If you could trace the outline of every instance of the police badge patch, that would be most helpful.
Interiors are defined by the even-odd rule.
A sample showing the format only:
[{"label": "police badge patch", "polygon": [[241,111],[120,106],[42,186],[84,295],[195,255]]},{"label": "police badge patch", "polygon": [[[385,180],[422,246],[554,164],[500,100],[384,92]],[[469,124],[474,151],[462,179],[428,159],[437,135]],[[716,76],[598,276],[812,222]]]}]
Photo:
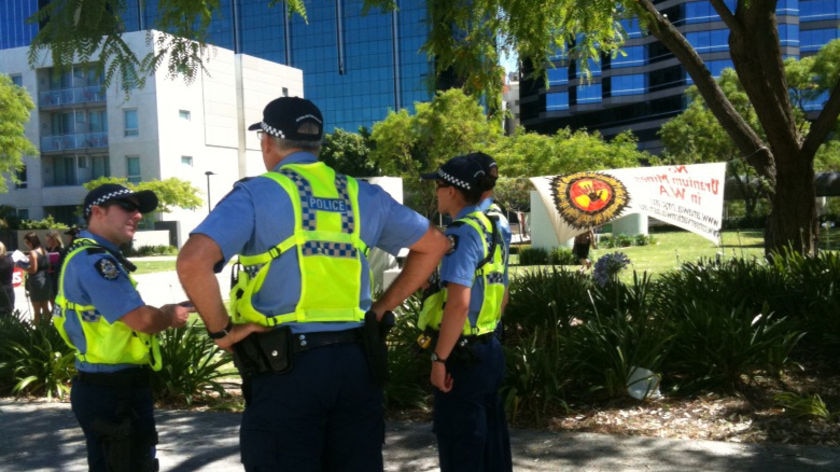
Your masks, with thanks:
[{"label": "police badge patch", "polygon": [[105,257],[97,261],[95,265],[96,269],[103,278],[107,280],[113,280],[119,277],[120,271],[117,266],[115,261],[109,257]]},{"label": "police badge patch", "polygon": [[446,254],[448,255],[454,253],[457,248],[458,240],[458,236],[456,235],[451,234],[446,236],[448,237],[450,243],[450,247]]}]

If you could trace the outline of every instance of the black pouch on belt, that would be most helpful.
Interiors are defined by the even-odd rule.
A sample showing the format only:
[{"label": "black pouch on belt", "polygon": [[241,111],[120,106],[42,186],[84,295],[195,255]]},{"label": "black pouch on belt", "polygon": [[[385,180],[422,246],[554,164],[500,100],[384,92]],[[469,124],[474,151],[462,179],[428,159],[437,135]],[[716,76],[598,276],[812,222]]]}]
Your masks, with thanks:
[{"label": "black pouch on belt", "polygon": [[235,364],[243,378],[268,372],[284,373],[290,370],[292,366],[292,353],[291,332],[288,327],[280,327],[264,333],[253,333],[238,343],[234,345],[234,358]]}]

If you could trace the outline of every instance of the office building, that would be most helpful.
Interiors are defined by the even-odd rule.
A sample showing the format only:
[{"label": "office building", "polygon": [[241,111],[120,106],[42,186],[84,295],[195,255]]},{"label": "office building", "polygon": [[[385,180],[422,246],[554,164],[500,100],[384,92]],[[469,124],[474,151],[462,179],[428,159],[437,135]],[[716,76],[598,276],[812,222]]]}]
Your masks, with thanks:
[{"label": "office building", "polygon": [[[627,34],[627,41],[623,48],[625,55],[590,63],[591,82],[585,82],[580,67],[560,55],[549,58],[554,65],[548,69],[548,88],[542,80],[522,80],[520,86],[521,122],[526,129],[543,133],[552,133],[561,128],[597,130],[608,138],[630,128],[639,139],[641,148],[655,153],[662,150],[657,134],[662,124],[681,113],[687,104],[684,92],[693,82],[677,59],[653,36],[643,34],[637,20],[626,20],[622,22]],[[839,37],[840,2],[833,0],[779,0],[776,12],[783,57],[800,58],[815,54],[823,45]],[[669,0],[660,2],[662,11],[696,49],[713,75],[718,76],[724,68],[732,67],[728,51],[728,30],[708,1]],[[808,105],[813,109],[821,106],[816,102]],[[726,4],[732,7],[737,2],[730,0]],[[525,70],[522,77],[526,78],[529,71]]]}]

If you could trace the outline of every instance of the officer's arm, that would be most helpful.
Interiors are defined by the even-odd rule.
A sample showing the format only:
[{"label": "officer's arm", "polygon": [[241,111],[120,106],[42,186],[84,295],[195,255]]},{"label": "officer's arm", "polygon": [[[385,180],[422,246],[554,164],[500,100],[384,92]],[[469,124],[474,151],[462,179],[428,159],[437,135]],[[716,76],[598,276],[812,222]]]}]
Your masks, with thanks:
[{"label": "officer's arm", "polygon": [[159,309],[151,306],[145,305],[137,308],[124,315],[121,320],[133,330],[149,334],[154,334],[164,330],[170,327],[176,327],[183,326],[187,318],[189,310],[183,306],[175,305],[165,305]]},{"label": "officer's arm", "polygon": [[[224,304],[218,281],[215,276],[214,267],[216,263],[224,258],[222,250],[214,240],[204,234],[192,234],[179,253],[175,267],[184,290],[205,324],[206,329],[210,332],[219,332],[224,331],[230,321],[230,317]],[[240,325],[223,338],[215,340],[217,344],[224,349],[228,349],[233,345],[258,328],[254,325]]]},{"label": "officer's arm", "polygon": [[[453,351],[462,331],[467,319],[471,294],[471,287],[449,282],[447,286],[447,299],[440,327],[439,336],[434,351],[440,359],[448,359]],[[443,392],[449,392],[453,386],[453,380],[446,367],[446,363],[432,362],[430,377],[430,383]]]},{"label": "officer's arm", "polygon": [[430,225],[426,233],[410,247],[403,269],[382,296],[372,305],[372,309],[380,319],[384,312],[392,310],[418,289],[430,276],[450,246],[449,240],[435,227]]}]

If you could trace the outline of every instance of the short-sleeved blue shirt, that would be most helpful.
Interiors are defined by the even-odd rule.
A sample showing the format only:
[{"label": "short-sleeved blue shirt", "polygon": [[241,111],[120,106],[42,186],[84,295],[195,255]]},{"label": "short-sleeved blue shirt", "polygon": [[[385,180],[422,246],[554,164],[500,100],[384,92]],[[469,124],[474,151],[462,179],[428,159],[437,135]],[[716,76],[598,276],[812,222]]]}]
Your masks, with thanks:
[{"label": "short-sleeved blue shirt", "polygon": [[[93,305],[96,309],[93,316],[102,316],[110,323],[114,323],[130,312],[145,305],[139,293],[132,283],[125,268],[114,255],[106,251],[92,251],[82,250],[66,262],[63,276],[65,296],[67,300],[80,305]],[[85,352],[87,347],[79,320],[72,310],[68,310],[64,326],[69,338],[80,351]],[[89,372],[112,372],[137,365],[129,364],[107,365],[82,362],[77,359],[76,363],[79,370]],[[87,231],[82,231],[78,237],[93,239],[100,245],[115,253],[120,251],[117,246],[101,237]]]},{"label": "short-sleeved blue shirt", "polygon": [[[212,239],[222,250],[224,261],[217,261],[217,268],[236,254],[252,255],[263,253],[291,235],[294,228],[294,216],[293,207],[288,195],[274,180],[263,175],[237,182],[232,191],[222,199],[207,217],[191,234],[202,234]],[[429,228],[428,220],[412,210],[398,203],[380,187],[359,180],[360,236],[368,247],[377,247],[393,255],[417,242]],[[258,311],[268,314],[281,314],[293,312],[300,298],[301,284],[296,251],[287,251],[273,261],[262,290],[254,296],[252,303]],[[296,332],[339,330],[357,326],[357,323],[287,323]],[[359,305],[362,310],[369,310],[371,303],[369,272],[367,261],[363,260],[362,294]],[[274,170],[279,170],[283,165],[313,163],[317,161],[316,155],[305,152],[296,152],[285,157]],[[322,290],[324,298],[330,296],[330,280],[324,280],[322,285],[314,289]]]},{"label": "short-sleeved blue shirt", "polygon": [[[470,298],[469,319],[471,323],[475,323],[482,306],[484,297],[484,278],[475,278],[475,273],[479,263],[485,258],[482,235],[468,224],[451,225],[446,229],[445,233],[452,243],[454,248],[442,259],[440,267],[440,281],[447,284],[454,283],[471,288]],[[468,214],[479,210],[478,206],[467,206],[458,213],[456,220],[464,217]]]}]

